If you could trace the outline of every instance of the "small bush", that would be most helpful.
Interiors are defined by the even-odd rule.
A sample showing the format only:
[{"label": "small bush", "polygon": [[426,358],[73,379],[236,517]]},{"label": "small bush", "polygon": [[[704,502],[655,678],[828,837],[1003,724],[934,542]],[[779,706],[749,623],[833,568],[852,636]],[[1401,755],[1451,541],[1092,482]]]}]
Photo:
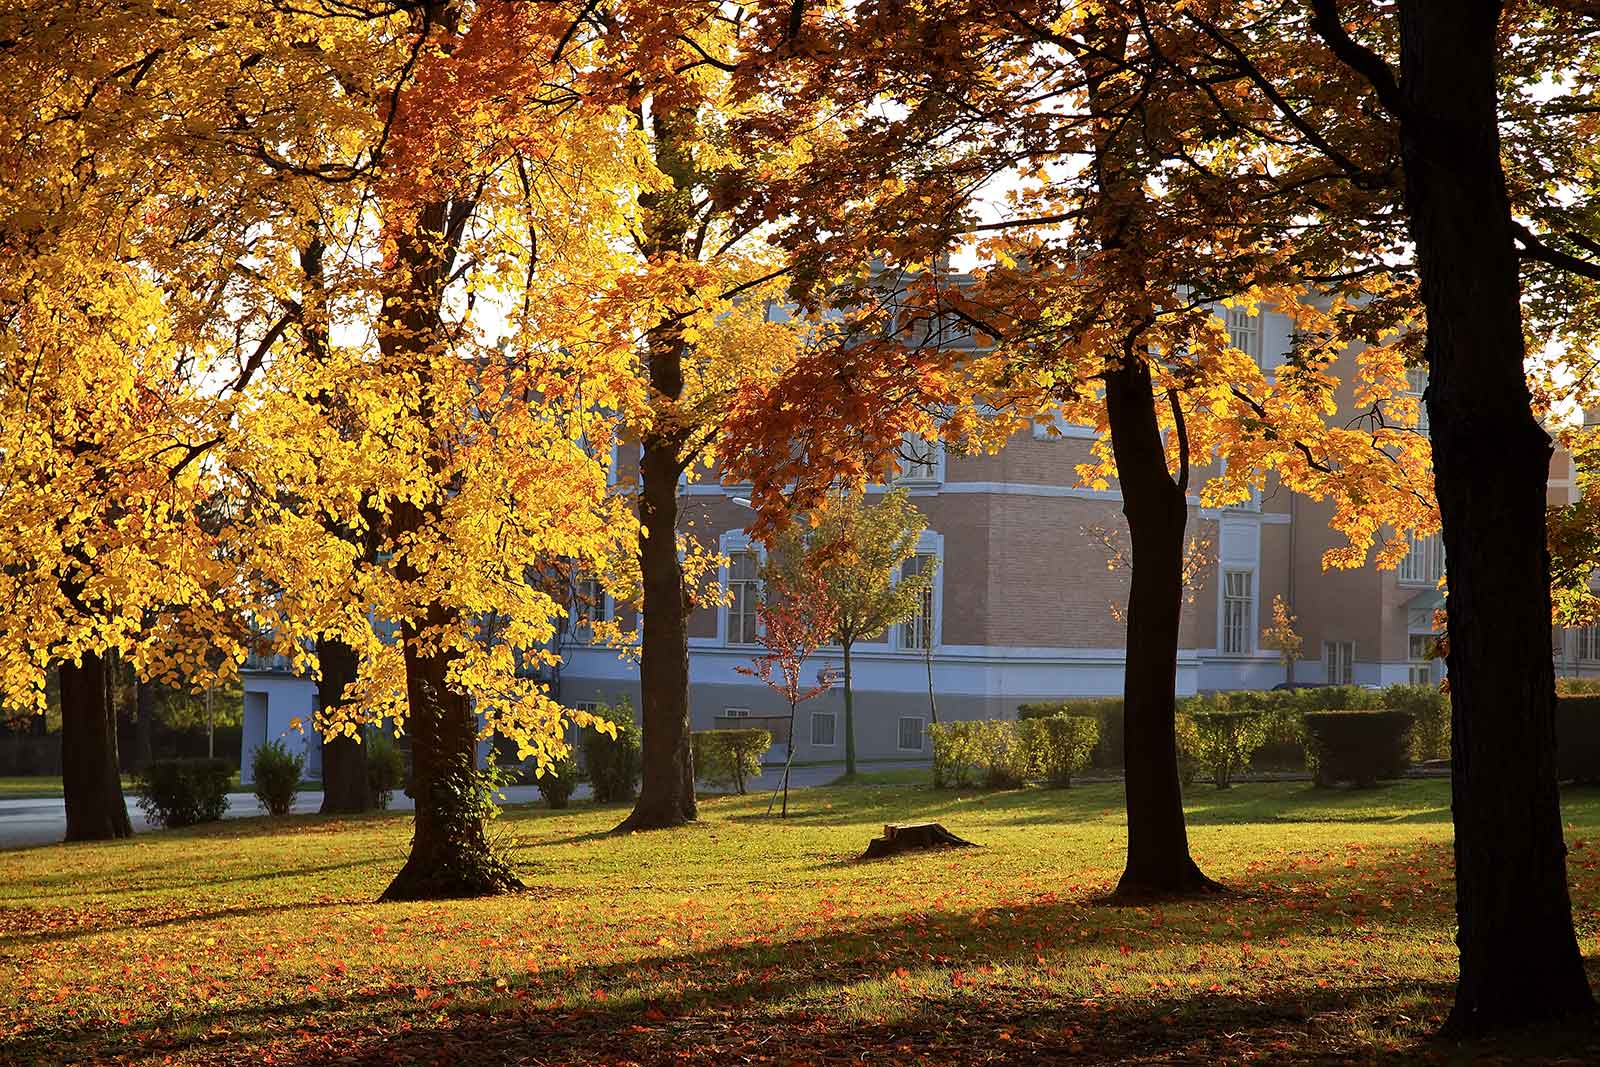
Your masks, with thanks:
[{"label": "small bush", "polygon": [[757,729],[725,729],[721,730],[698,731],[693,734],[694,760],[697,778],[714,786],[733,787],[738,794],[745,794],[747,781],[761,774],[762,758],[772,745],[772,736],[769,731]]},{"label": "small bush", "polygon": [[557,760],[552,768],[547,768],[536,780],[539,791],[551,809],[562,809],[566,808],[576,787],[578,778],[578,768],[576,762],[568,755]]},{"label": "small bush", "polygon": [[227,807],[227,790],[233,772],[229,763],[223,759],[175,759],[154,761],[135,778],[135,788],[139,796],[138,805],[151,823],[170,828],[188,826],[221,819]]},{"label": "small bush", "polygon": [[1558,780],[1585,783],[1600,782],[1600,695],[1572,695],[1558,697],[1556,704],[1557,772]]},{"label": "small bush", "polygon": [[1194,717],[1181,709],[1175,716],[1175,731],[1178,753],[1178,767],[1181,785],[1186,789],[1191,788],[1197,779],[1201,766],[1197,754],[1201,746],[1200,734]]},{"label": "small bush", "polygon": [[635,720],[631,702],[626,697],[618,705],[597,707],[595,714],[616,726],[618,732],[614,738],[591,728],[584,737],[584,751],[588,776],[596,803],[608,803],[633,800],[636,796],[642,767],[642,734]]},{"label": "small bush", "polygon": [[929,724],[928,731],[933,747],[933,784],[935,788],[960,788],[970,786],[979,763],[975,739],[975,722],[966,720]]},{"label": "small bush", "polygon": [[1255,752],[1267,740],[1266,713],[1256,709],[1235,709],[1224,706],[1216,710],[1197,710],[1189,714],[1193,727],[1189,741],[1194,747],[1191,754],[1199,770],[1207,771],[1218,789],[1229,789],[1236,775],[1246,768]]},{"label": "small bush", "polygon": [[1016,729],[1031,772],[1055,787],[1069,787],[1073,775],[1087,766],[1099,737],[1099,724],[1096,719],[1083,716],[1056,716],[1040,718],[1018,719]]},{"label": "small bush", "polygon": [[1306,714],[1304,719],[1315,763],[1314,777],[1317,785],[1330,785],[1343,780],[1368,787],[1382,779],[1400,777],[1408,764],[1409,738],[1414,718],[1409,712],[1385,709],[1319,711]]},{"label": "small bush", "polygon": [[381,731],[372,731],[365,736],[364,743],[368,746],[367,759],[368,784],[375,806],[380,810],[387,810],[394,790],[402,787],[405,782],[405,756],[392,737]]},{"label": "small bush", "polygon": [[1017,722],[1009,720],[978,720],[973,723],[973,744],[977,766],[983,773],[982,784],[988,788],[1016,788],[1024,785],[1030,776],[1031,769],[1029,753],[1020,736]]},{"label": "small bush", "polygon": [[1123,765],[1123,701],[1121,697],[1093,697],[1029,703],[1018,706],[1018,720],[1063,716],[1092,718],[1098,722],[1098,739],[1090,758],[1090,765],[1099,769],[1120,770]]},{"label": "small bush", "polygon": [[1559,696],[1579,696],[1600,695],[1600,677],[1557,677],[1556,682],[1556,691]]},{"label": "small bush", "polygon": [[1410,757],[1413,762],[1450,758],[1451,738],[1451,709],[1449,695],[1432,685],[1395,684],[1382,691],[1380,701],[1382,707],[1409,713],[1413,716],[1413,727],[1410,737]]},{"label": "small bush", "polygon": [[291,754],[280,739],[257,746],[252,759],[252,774],[254,781],[254,794],[261,807],[271,816],[283,816],[289,814],[298,792],[305,761],[304,754]]}]

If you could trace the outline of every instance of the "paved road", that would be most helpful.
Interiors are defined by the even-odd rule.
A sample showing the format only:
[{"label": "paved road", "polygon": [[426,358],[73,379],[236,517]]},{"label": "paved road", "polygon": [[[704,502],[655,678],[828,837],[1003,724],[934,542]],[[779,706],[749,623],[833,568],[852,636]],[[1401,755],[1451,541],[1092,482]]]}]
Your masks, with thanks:
[{"label": "paved road", "polygon": [[[0,849],[60,842],[65,832],[65,803],[59,798],[0,799]],[[790,781],[791,789],[825,785],[843,773],[839,765],[793,767]],[[260,806],[252,793],[229,793],[225,818],[253,817],[261,814]],[[516,786],[506,789],[506,804],[511,805],[537,803],[542,800],[536,786]],[[322,804],[322,793],[308,791],[299,793],[292,810],[295,814],[316,813]],[[780,784],[782,766],[765,768],[762,775],[749,786],[751,792],[769,790]],[[135,833],[153,830],[131,795],[128,799],[128,809]],[[410,811],[414,807],[411,799],[397,790],[391,804],[391,810]],[[860,765],[863,771],[907,766],[903,763],[864,763]],[[590,796],[588,785],[580,785],[574,795],[579,800]]]}]

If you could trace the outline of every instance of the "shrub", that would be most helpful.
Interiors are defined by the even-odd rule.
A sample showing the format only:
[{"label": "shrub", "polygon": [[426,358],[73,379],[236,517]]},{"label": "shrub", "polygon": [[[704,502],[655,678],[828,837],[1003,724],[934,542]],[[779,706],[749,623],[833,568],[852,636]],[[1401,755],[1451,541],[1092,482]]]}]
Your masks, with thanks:
[{"label": "shrub", "polygon": [[1409,712],[1385,709],[1316,711],[1305,715],[1304,720],[1315,762],[1314,779],[1319,786],[1344,781],[1368,787],[1381,779],[1399,777],[1408,764],[1409,738],[1413,717]]},{"label": "shrub", "polygon": [[551,809],[565,809],[577,785],[578,769],[576,762],[568,755],[556,760],[553,767],[545,768],[543,774],[537,777],[536,781],[539,791]]},{"label": "shrub", "polygon": [[975,723],[967,720],[929,724],[928,730],[933,748],[933,783],[935,788],[959,788],[971,785],[978,765],[978,756],[975,744]]},{"label": "shrub", "polygon": [[405,782],[405,756],[392,737],[381,731],[374,731],[366,735],[364,742],[368,747],[367,758],[367,771],[369,788],[375,805],[379,810],[387,810],[394,790],[403,786]]},{"label": "shrub", "polygon": [[625,697],[618,705],[598,707],[594,713],[617,727],[615,739],[593,728],[584,737],[584,754],[594,799],[598,804],[632,800],[636,796],[641,770],[642,734],[635,720],[631,701]]},{"label": "shrub", "polygon": [[1123,767],[1123,701],[1121,697],[1096,697],[1092,698],[1074,698],[1055,701],[1026,703],[1018,707],[1018,720],[1063,716],[1094,718],[1098,724],[1098,740],[1090,758],[1090,765],[1096,768],[1118,770]]},{"label": "shrub", "polygon": [[1559,780],[1589,783],[1600,782],[1600,695],[1572,695],[1558,697],[1556,707],[1557,775]]},{"label": "shrub", "polygon": [[1448,695],[1433,685],[1396,684],[1388,687],[1380,693],[1380,703],[1384,708],[1407,712],[1413,716],[1413,728],[1410,737],[1410,759],[1416,762],[1434,759],[1446,759],[1450,757],[1451,733],[1451,709]]},{"label": "shrub", "polygon": [[978,720],[973,723],[973,746],[977,766],[983,773],[983,785],[988,788],[1016,788],[1025,784],[1031,772],[1029,754],[1020,736],[1017,722],[1010,720]]},{"label": "shrub", "polygon": [[225,759],[196,759],[174,759],[153,761],[135,779],[135,788],[139,796],[138,805],[152,824],[173,828],[221,819],[227,807],[227,790],[233,771]]},{"label": "shrub", "polygon": [[254,794],[261,807],[271,816],[283,816],[289,814],[298,791],[305,761],[304,754],[291,754],[280,739],[257,746],[252,759],[252,774],[254,781]]},{"label": "shrub", "polygon": [[725,787],[732,786],[740,795],[745,793],[747,780],[760,775],[762,758],[772,745],[772,736],[769,731],[757,729],[724,729],[694,732],[693,737],[696,777],[710,784]]},{"label": "shrub", "polygon": [[1558,696],[1577,696],[1600,695],[1600,677],[1557,677],[1556,682],[1556,689]]},{"label": "shrub", "polygon": [[1087,766],[1099,736],[1099,723],[1095,718],[1063,715],[1054,717],[1019,719],[1016,729],[1030,771],[1057,788],[1070,786],[1072,776]]},{"label": "shrub", "polygon": [[1200,763],[1196,755],[1200,748],[1200,735],[1194,717],[1181,709],[1175,716],[1175,730],[1178,752],[1178,767],[1181,785],[1186,789],[1192,787],[1198,777]]},{"label": "shrub", "polygon": [[1250,759],[1267,738],[1265,713],[1254,708],[1233,709],[1225,705],[1216,710],[1197,710],[1189,714],[1193,725],[1190,737],[1197,771],[1203,769],[1209,773],[1218,789],[1230,788],[1234,777],[1248,766]]}]

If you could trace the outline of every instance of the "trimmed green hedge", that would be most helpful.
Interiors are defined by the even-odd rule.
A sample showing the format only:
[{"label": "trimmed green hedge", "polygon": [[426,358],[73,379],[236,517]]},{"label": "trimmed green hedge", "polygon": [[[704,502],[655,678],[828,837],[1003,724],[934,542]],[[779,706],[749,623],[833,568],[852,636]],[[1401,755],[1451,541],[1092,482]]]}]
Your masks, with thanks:
[{"label": "trimmed green hedge", "polygon": [[593,714],[614,724],[618,730],[615,738],[593,729],[586,732],[584,740],[585,761],[595,803],[631,801],[636,796],[642,769],[642,734],[636,722],[631,702],[625,697],[618,705],[598,707]]},{"label": "trimmed green hedge", "polygon": [[536,779],[536,783],[543,798],[551,809],[566,809],[578,782],[578,765],[569,755],[556,760],[553,768],[548,769]]},{"label": "trimmed green hedge", "polygon": [[1410,732],[1415,718],[1408,712],[1385,709],[1324,711],[1307,714],[1304,720],[1315,761],[1315,780],[1317,785],[1330,785],[1342,780],[1369,787],[1381,779],[1401,777],[1409,761]]},{"label": "trimmed green hedge", "polygon": [[254,784],[254,794],[262,809],[272,816],[288,815],[298,792],[305,761],[305,755],[290,753],[281,740],[275,740],[258,746],[253,754],[251,767]]},{"label": "trimmed green hedge", "polygon": [[747,781],[759,775],[762,768],[762,758],[773,744],[770,731],[758,729],[722,729],[694,732],[692,736],[694,764],[697,778],[713,785],[734,788],[738,794],[745,794]]},{"label": "trimmed green hedge", "polygon": [[1078,698],[1022,704],[1018,709],[1018,720],[1038,718],[1088,718],[1097,722],[1097,742],[1090,755],[1089,766],[1107,770],[1120,770],[1123,765],[1123,701],[1121,697],[1099,697],[1095,698]]},{"label": "trimmed green hedge", "polygon": [[134,778],[134,787],[139,796],[138,805],[152,823],[169,828],[183,827],[221,819],[227,807],[226,793],[233,773],[231,763],[221,759],[200,758],[159,760],[152,762]]},{"label": "trimmed green hedge", "polygon": [[988,788],[1019,788],[1031,780],[1043,780],[1057,786],[1070,786],[1071,776],[1086,767],[1098,736],[1098,723],[1092,718],[1077,716],[1054,716],[1012,720],[959,720],[930,725],[934,755],[933,772],[935,788],[964,787],[980,784]]},{"label": "trimmed green hedge", "polygon": [[1230,788],[1235,776],[1248,766],[1251,758],[1267,739],[1267,712],[1246,708],[1198,712],[1188,715],[1194,725],[1191,755],[1199,769],[1208,772],[1218,790]]},{"label": "trimmed green hedge", "polygon": [[1586,783],[1600,782],[1600,695],[1572,695],[1558,697],[1556,706],[1557,768],[1558,780]]}]

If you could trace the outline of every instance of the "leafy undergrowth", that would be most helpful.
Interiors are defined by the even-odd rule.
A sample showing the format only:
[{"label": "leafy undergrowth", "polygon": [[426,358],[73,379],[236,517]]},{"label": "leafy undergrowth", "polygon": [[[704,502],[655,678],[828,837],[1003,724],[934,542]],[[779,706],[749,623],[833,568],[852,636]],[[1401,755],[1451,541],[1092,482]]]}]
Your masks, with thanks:
[{"label": "leafy undergrowth", "polygon": [[[1193,791],[1191,840],[1202,866],[1241,892],[1229,898],[1166,907],[1124,908],[1102,903],[1121,868],[1120,786],[993,793],[934,792],[891,773],[890,782],[798,791],[787,823],[763,816],[765,797],[707,800],[701,824],[677,832],[606,837],[621,809],[510,809],[498,825],[532,889],[515,897],[428,904],[373,903],[404,855],[410,821],[403,814],[353,819],[245,820],[119,842],[0,851],[0,1060],[28,1063],[122,1062],[379,1064],[1259,1062],[1600,1060],[1600,1032],[1544,1032],[1462,1047],[1430,1039],[1447,1009],[1454,964],[1447,782],[1411,782],[1350,794],[1285,782]],[[1566,796],[1575,908],[1586,955],[1600,932],[1600,877],[1595,868],[1600,795]],[[884,821],[931,817],[987,847],[861,864],[852,860]]]}]

